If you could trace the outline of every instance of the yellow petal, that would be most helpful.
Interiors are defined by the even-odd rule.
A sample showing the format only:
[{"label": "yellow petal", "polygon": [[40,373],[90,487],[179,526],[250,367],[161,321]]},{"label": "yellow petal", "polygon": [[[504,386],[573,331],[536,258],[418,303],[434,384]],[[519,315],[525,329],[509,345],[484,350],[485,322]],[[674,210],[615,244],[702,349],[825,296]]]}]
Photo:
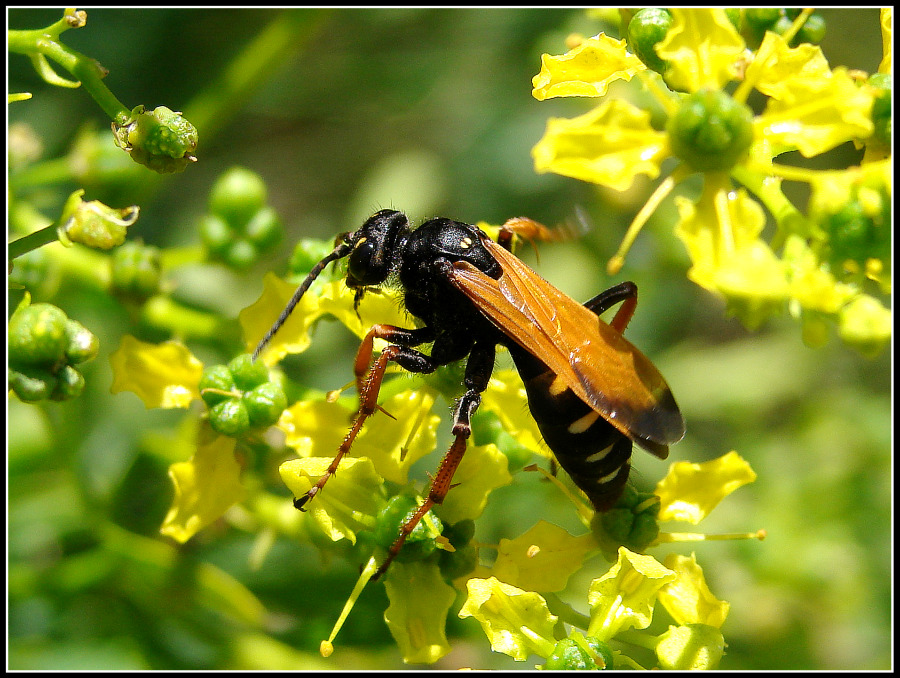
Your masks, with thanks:
[{"label": "yellow petal", "polygon": [[780,99],[770,98],[763,114],[755,120],[756,136],[765,138],[777,154],[795,148],[806,157],[812,157],[853,139],[868,137],[872,133],[873,125],[870,114],[874,97],[869,88],[859,87],[844,68],[836,68],[830,77],[817,76],[796,76],[783,83]]},{"label": "yellow petal", "polygon": [[676,578],[661,589],[659,593],[659,600],[677,623],[682,625],[699,623],[720,628],[727,617],[730,607],[728,602],[718,600],[710,591],[704,577],[702,568],[698,564],[693,553],[690,557],[670,553],[664,562],[665,566],[676,573]]},{"label": "yellow petal", "polygon": [[720,89],[736,76],[736,65],[742,57],[745,47],[745,43],[721,8],[670,8],[673,22],[665,38],[657,44],[656,49],[658,56],[670,64],[664,79],[678,91],[693,92],[703,88]]},{"label": "yellow petal", "polygon": [[[408,390],[387,399],[380,404],[392,417],[378,411],[369,418],[352,446],[350,454],[355,457],[367,457],[371,459],[378,473],[386,479],[399,484],[405,484],[410,466],[434,450],[439,417],[431,413],[434,397],[422,390]],[[286,435],[285,443],[296,450],[300,457],[334,455],[350,426],[352,412],[340,402],[330,402],[323,399],[297,402],[282,415],[277,425]]]},{"label": "yellow petal", "polygon": [[[338,470],[328,481],[324,489],[304,507],[323,533],[335,542],[345,538],[355,543],[357,530],[373,528],[375,516],[384,505],[384,499],[380,489],[384,481],[375,471],[370,459],[344,458],[340,463]],[[286,461],[278,469],[283,481],[296,497],[302,497],[324,474],[332,461],[332,457],[313,457]]]},{"label": "yellow petal", "polygon": [[230,506],[243,500],[246,492],[240,481],[241,469],[234,456],[235,439],[216,435],[203,442],[198,442],[196,451],[190,461],[173,463],[168,471],[174,486],[175,494],[172,505],[160,529],[161,533],[171,537],[183,543],[203,528],[219,518]]},{"label": "yellow petal", "polygon": [[110,356],[113,373],[112,393],[131,391],[138,395],[147,407],[186,408],[192,400],[200,397],[198,388],[203,366],[183,344],[173,341],[154,344],[143,342],[129,335],[124,335],[119,349]]},{"label": "yellow petal", "polygon": [[451,649],[446,637],[445,628],[447,615],[456,598],[456,591],[444,581],[438,568],[434,565],[421,562],[404,563],[395,561],[388,572],[385,585],[390,604],[384,614],[385,621],[400,649],[405,663],[431,664],[447,654]]},{"label": "yellow petal", "polygon": [[504,653],[519,661],[524,661],[531,654],[548,657],[555,644],[553,631],[558,618],[549,612],[546,601],[537,593],[526,591],[502,582],[493,577],[485,579],[471,578],[467,582],[468,597],[459,613],[460,618],[474,617],[479,621],[494,651]]},{"label": "yellow petal", "polygon": [[549,98],[563,96],[601,96],[606,93],[609,83],[618,80],[630,81],[633,75],[646,67],[637,57],[626,51],[625,40],[617,40],[600,33],[598,36],[584,40],[579,46],[560,56],[541,55],[542,66],[540,73],[533,78],[533,97],[542,101]]},{"label": "yellow petal", "polygon": [[453,487],[449,492],[438,512],[439,518],[451,524],[466,519],[474,519],[480,516],[486,506],[489,495],[494,489],[510,484],[513,480],[507,469],[507,458],[493,443],[483,446],[469,447],[453,478]]},{"label": "yellow petal", "polygon": [[677,462],[672,465],[666,477],[658,483],[655,492],[661,499],[659,521],[678,520],[697,524],[727,496],[738,488],[755,480],[756,475],[747,463],[736,452],[732,451],[717,459],[702,463]]},{"label": "yellow petal", "polygon": [[591,583],[588,596],[591,612],[588,634],[603,640],[608,640],[620,632],[631,628],[642,629],[648,627],[652,619],[654,605],[659,589],[677,576],[651,556],[634,553],[620,546],[618,560],[606,574]]},{"label": "yellow petal", "polygon": [[536,172],[551,172],[607,186],[622,191],[629,189],[636,175],[643,174],[654,179],[659,173],[659,165],[668,147],[666,134],[652,129],[649,112],[641,110],[622,100],[610,100],[588,113],[573,119],[549,118],[545,135],[532,150]]},{"label": "yellow petal", "polygon": [[892,7],[889,7],[880,9],[880,20],[883,48],[883,58],[879,65],[878,70],[879,73],[891,73],[892,69]]},{"label": "yellow petal", "polygon": [[570,576],[581,567],[583,560],[598,548],[595,538],[590,533],[575,537],[556,525],[540,520],[536,525],[515,540],[501,539],[496,560],[491,570],[492,574],[502,581],[526,590],[541,592],[559,591],[565,588]]},{"label": "yellow petal", "polygon": [[773,32],[766,32],[764,39],[753,61],[747,68],[745,79],[753,84],[758,90],[775,99],[784,99],[789,88],[788,80],[793,77],[814,78],[830,78],[830,69],[820,47],[805,42],[793,49],[785,42],[783,37]]}]

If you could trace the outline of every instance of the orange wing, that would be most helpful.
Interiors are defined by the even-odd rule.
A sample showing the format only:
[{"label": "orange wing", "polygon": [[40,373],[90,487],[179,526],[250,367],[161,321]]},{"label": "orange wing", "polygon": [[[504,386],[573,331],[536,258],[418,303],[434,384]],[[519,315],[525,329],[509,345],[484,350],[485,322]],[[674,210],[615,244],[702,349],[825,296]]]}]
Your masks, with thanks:
[{"label": "orange wing", "polygon": [[591,311],[552,286],[511,253],[490,239],[482,238],[483,243],[501,265],[503,272],[499,280],[491,278],[467,262],[455,262],[450,282],[462,292],[506,335],[549,367],[579,397],[622,433],[660,456],[666,452],[657,448],[680,441],[684,434],[684,422],[667,384],[650,360],[620,334]]}]

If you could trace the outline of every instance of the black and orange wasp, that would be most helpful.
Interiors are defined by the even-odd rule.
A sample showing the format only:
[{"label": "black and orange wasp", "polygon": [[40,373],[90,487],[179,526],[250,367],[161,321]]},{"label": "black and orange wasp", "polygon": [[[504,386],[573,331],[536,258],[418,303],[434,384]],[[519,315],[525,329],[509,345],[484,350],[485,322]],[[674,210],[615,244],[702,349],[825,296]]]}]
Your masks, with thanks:
[{"label": "black and orange wasp", "polygon": [[[332,262],[348,257],[347,286],[355,290],[357,305],[367,290],[391,283],[400,286],[405,309],[423,324],[412,329],[379,324],[372,327],[363,340],[353,364],[361,406],[329,469],[307,493],[293,502],[300,510],[322,490],[368,418],[378,409],[377,396],[389,361],[410,372],[424,374],[465,358],[464,392],[454,407],[451,447],[443,458],[422,505],[408,517],[375,576],[380,576],[400,551],[406,538],[432,506],[443,502],[471,435],[471,421],[492,374],[498,344],[507,348],[525,385],[530,410],[544,439],[560,465],[600,512],[610,510],[622,493],[629,474],[633,442],[663,460],[668,454],[668,446],[684,437],[684,421],[667,383],[649,359],[621,335],[636,309],[638,287],[629,281],[614,286],[581,305],[544,280],[510,251],[513,236],[541,237],[549,230],[528,218],[510,219],[500,230],[497,243],[475,226],[443,218],[430,219],[414,230],[404,213],[385,208],[368,219],[358,230],[343,235],[333,251],[315,265],[252,355],[257,358],[320,273]],[[608,325],[598,316],[618,303],[622,304]],[[387,340],[388,344],[373,362],[373,339]],[[428,354],[413,348],[431,343]]]}]

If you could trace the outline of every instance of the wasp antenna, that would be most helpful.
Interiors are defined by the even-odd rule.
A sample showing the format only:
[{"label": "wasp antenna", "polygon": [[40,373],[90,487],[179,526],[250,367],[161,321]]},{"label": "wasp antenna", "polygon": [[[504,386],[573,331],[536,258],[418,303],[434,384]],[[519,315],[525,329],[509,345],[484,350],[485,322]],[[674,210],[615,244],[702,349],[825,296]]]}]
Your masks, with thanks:
[{"label": "wasp antenna", "polygon": [[312,268],[304,281],[300,284],[285,308],[272,326],[258,344],[252,355],[252,360],[256,360],[272,338],[283,325],[301,299],[313,282],[329,264],[347,256],[353,248],[353,242],[348,240],[338,245],[335,249]]}]

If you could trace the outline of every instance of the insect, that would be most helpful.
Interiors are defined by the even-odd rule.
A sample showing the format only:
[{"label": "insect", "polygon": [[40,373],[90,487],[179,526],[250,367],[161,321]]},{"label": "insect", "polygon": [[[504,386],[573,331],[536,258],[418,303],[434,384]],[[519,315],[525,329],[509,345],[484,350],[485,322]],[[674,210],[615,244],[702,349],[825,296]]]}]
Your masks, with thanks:
[{"label": "insect", "polygon": [[[370,217],[358,230],[343,235],[333,251],[313,267],[275,323],[259,343],[253,355],[258,356],[323,269],[332,262],[348,257],[347,286],[355,290],[357,306],[367,290],[388,283],[400,285],[406,310],[423,324],[412,329],[376,324],[363,339],[353,366],[361,404],[351,427],[327,471],[305,495],[293,501],[300,510],[321,491],[367,420],[378,408],[377,397],[389,361],[412,373],[427,374],[444,365],[466,359],[463,394],[455,404],[452,429],[454,440],[442,460],[424,501],[403,525],[376,577],[385,571],[421,518],[435,505],[443,502],[471,435],[471,421],[492,374],[497,346],[506,346],[525,385],[530,410],[546,442],[560,464],[599,512],[610,509],[621,495],[628,476],[633,442],[664,460],[669,446],[684,436],[684,420],[666,382],[648,358],[621,335],[636,309],[637,287],[630,281],[614,286],[582,305],[555,288],[509,251],[514,234],[543,235],[548,229],[526,218],[511,219],[501,229],[496,243],[477,227],[445,218],[430,219],[414,230],[403,212],[385,209]],[[598,316],[620,302],[621,306],[608,325]],[[387,340],[388,346],[373,360],[373,339]],[[416,349],[422,344],[432,344],[429,353]]]}]

